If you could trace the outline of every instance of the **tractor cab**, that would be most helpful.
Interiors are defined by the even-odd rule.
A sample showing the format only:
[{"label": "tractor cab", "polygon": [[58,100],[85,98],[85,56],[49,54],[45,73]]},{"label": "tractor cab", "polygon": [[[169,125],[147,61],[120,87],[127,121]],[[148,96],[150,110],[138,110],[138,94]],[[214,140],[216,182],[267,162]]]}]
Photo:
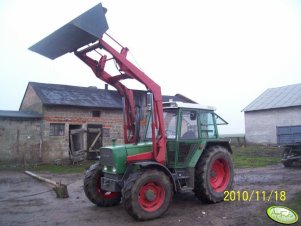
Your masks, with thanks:
[{"label": "tractor cab", "polygon": [[[228,123],[214,112],[216,109],[211,106],[205,106],[197,104],[178,102],[163,102],[163,110],[165,129],[165,133],[167,140],[167,151],[166,153],[167,165],[172,168],[177,167],[187,167],[196,150],[203,146],[204,147],[209,140],[213,141],[219,139],[218,125],[226,125]],[[145,137],[145,141],[152,140],[151,120],[149,120]]]}]

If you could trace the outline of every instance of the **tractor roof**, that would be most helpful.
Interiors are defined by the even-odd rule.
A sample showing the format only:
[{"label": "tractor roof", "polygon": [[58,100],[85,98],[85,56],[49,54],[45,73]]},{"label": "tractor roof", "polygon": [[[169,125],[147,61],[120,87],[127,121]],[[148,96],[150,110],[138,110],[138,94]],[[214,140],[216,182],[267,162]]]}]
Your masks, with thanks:
[{"label": "tractor roof", "polygon": [[216,108],[212,106],[207,106],[198,104],[190,103],[176,102],[172,101],[174,102],[163,102],[163,107],[164,109],[171,108],[182,108],[199,109],[215,111],[216,109]]}]

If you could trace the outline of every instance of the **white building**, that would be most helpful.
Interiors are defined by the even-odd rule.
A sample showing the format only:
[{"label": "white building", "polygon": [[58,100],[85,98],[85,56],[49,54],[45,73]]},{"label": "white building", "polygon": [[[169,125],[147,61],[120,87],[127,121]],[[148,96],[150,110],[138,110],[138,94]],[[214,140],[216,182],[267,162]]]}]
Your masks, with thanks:
[{"label": "white building", "polygon": [[301,125],[301,84],[296,84],[276,88],[272,88],[268,89],[246,107],[243,109],[245,117],[245,134],[247,143],[268,144],[277,144],[277,127],[282,126],[292,126]]}]

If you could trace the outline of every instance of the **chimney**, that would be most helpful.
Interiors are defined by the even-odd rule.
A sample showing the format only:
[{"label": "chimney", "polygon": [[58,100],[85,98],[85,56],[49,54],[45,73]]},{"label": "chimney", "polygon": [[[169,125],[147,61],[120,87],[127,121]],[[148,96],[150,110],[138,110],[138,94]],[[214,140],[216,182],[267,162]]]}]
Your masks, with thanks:
[{"label": "chimney", "polygon": [[105,84],[105,90],[108,90],[108,84]]}]

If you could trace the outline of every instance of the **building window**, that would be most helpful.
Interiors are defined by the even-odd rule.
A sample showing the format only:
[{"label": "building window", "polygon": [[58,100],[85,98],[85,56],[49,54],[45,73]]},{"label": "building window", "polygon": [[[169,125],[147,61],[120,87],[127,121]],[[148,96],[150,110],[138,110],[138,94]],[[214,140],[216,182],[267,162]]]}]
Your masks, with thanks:
[{"label": "building window", "polygon": [[50,136],[64,136],[65,134],[65,124],[61,123],[51,123],[50,126]]},{"label": "building window", "polygon": [[101,116],[101,112],[99,111],[92,111],[92,117],[100,117]]}]

